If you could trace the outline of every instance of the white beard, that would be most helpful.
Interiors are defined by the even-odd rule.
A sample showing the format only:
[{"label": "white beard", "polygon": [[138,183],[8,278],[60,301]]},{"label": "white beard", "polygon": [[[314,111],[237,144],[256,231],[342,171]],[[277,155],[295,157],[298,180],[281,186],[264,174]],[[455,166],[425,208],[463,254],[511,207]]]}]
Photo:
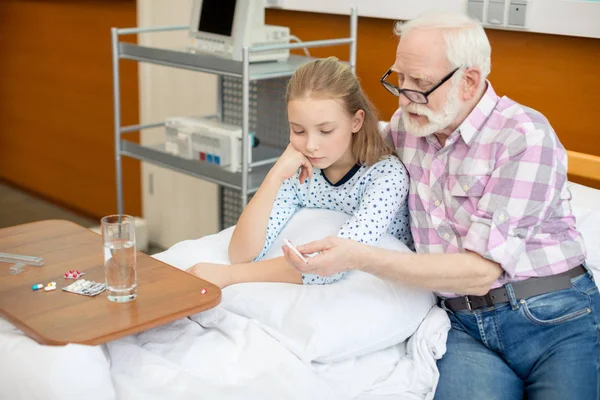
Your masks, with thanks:
[{"label": "white beard", "polygon": [[[456,118],[460,110],[461,103],[458,97],[458,86],[459,80],[457,79],[448,93],[446,100],[446,104],[442,111],[436,113],[423,104],[419,104],[411,103],[402,110],[402,120],[407,133],[419,137],[425,137],[442,130],[449,126]],[[427,117],[428,121],[426,124],[422,125],[415,121],[409,116],[409,112]]]}]

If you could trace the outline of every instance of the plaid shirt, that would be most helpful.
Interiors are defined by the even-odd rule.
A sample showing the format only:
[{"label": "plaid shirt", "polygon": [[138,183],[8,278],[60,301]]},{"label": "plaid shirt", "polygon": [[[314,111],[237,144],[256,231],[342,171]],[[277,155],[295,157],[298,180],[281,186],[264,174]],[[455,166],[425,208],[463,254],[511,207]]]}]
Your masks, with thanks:
[{"label": "plaid shirt", "polygon": [[499,287],[509,282],[561,273],[581,264],[585,259],[585,249],[582,237],[575,227],[575,220],[570,207],[571,196],[567,186],[567,157],[564,149],[546,118],[538,112],[523,106],[506,97],[498,97],[488,81],[486,92],[475,108],[457,130],[452,133],[442,148],[434,134],[421,139],[404,132],[400,109],[395,113],[387,129],[388,140],[392,140],[410,175],[409,206],[412,232],[417,253],[455,253],[469,250],[498,263],[505,272],[491,288]]}]

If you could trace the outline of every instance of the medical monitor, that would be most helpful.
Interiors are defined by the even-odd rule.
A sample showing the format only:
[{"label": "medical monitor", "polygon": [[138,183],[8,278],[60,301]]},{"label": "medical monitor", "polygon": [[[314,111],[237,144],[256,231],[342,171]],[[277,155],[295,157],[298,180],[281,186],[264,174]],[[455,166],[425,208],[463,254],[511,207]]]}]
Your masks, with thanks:
[{"label": "medical monitor", "polygon": [[198,26],[198,32],[203,32],[216,35],[231,37],[234,21],[237,0],[205,0],[201,2]]},{"label": "medical monitor", "polygon": [[[264,21],[265,5],[263,0],[193,0],[192,15],[190,26],[190,47],[196,50],[231,59],[242,61],[242,48],[262,44],[289,43],[289,28],[265,26]],[[256,53],[249,61],[264,61],[287,58],[290,50],[276,53]]]}]

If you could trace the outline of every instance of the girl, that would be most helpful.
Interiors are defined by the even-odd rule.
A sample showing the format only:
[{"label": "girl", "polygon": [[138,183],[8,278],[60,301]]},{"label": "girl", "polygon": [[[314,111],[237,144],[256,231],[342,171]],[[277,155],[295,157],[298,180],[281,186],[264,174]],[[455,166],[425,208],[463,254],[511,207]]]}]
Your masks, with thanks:
[{"label": "girl", "polygon": [[407,206],[409,179],[403,164],[393,155],[394,149],[385,143],[379,130],[376,112],[362,90],[356,77],[348,66],[332,57],[309,62],[299,67],[288,83],[286,97],[290,134],[290,143],[243,212],[234,231],[229,247],[231,267],[201,263],[187,271],[222,287],[236,283],[258,281],[322,284],[333,283],[342,277],[342,273],[329,277],[301,274],[287,263],[283,257],[265,261],[260,261],[289,219],[301,207],[321,208],[341,211],[351,216],[339,231],[338,236],[369,244],[376,244],[384,233],[389,232],[411,247],[412,243]]}]

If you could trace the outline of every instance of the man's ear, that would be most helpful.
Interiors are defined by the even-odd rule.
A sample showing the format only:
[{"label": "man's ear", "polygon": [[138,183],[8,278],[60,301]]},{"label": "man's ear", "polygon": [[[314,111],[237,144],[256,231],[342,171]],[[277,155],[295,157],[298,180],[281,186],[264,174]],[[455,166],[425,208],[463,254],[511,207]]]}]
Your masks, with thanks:
[{"label": "man's ear", "polygon": [[477,91],[480,85],[480,82],[482,78],[481,74],[479,70],[475,68],[467,68],[463,75],[462,84],[463,88],[462,92],[463,100],[466,101],[473,99],[477,95]]},{"label": "man's ear", "polygon": [[360,131],[364,122],[365,114],[364,110],[360,109],[354,115],[352,119],[352,133],[356,133]]}]

